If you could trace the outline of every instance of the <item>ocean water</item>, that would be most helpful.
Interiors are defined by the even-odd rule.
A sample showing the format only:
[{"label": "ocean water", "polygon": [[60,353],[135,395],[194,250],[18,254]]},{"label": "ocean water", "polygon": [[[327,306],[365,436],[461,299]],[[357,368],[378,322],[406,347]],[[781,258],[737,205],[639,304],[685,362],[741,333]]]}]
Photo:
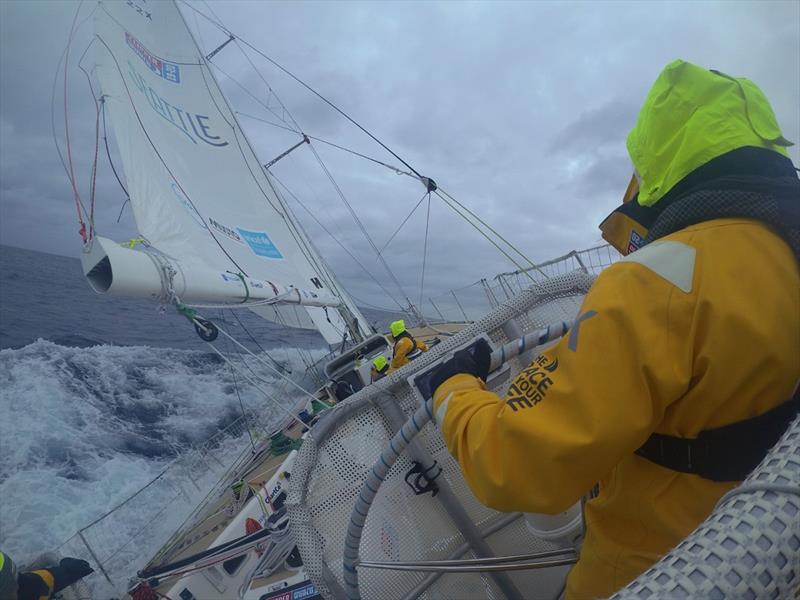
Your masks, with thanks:
[{"label": "ocean water", "polygon": [[[294,406],[303,395],[282,384],[274,369],[250,359],[248,364],[277,394],[272,403],[235,373],[198,338],[190,324],[173,310],[159,311],[153,303],[108,298],[94,294],[84,280],[77,259],[0,246],[0,499],[0,547],[22,565],[44,552],[57,550],[85,556],[85,549],[71,536],[157,476],[185,450],[199,444],[235,421],[242,414],[242,405],[270,424],[284,419],[286,407]],[[222,472],[224,464],[247,445],[246,435],[227,439],[193,481],[154,487],[121,510],[119,520],[107,519],[85,533],[92,544],[113,546],[114,541],[138,532],[146,520],[156,513],[164,530],[176,527],[201,496],[191,490],[210,486]],[[305,361],[321,357],[329,350],[316,332],[286,328],[259,319],[247,311],[237,311],[237,319],[228,311],[209,311],[208,315],[267,361],[310,388]],[[126,560],[145,561],[158,546],[158,540],[148,535],[155,549],[139,543]],[[394,316],[365,310],[368,318],[384,323]],[[163,503],[176,504],[174,511],[161,512]],[[235,350],[221,343],[223,352]]]}]

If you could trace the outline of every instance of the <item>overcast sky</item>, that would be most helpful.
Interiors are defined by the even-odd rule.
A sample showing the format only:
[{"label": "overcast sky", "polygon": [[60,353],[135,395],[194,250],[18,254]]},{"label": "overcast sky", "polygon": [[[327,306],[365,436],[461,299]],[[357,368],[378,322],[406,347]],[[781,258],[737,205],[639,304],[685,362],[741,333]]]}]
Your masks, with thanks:
[{"label": "overcast sky", "polygon": [[[663,66],[677,57],[756,81],[771,101],[786,137],[800,143],[800,2],[582,2],[564,3],[536,2],[213,2],[192,4],[207,15],[211,8],[229,29],[290,69],[353,116],[411,164],[480,215],[535,262],[601,242],[596,225],[616,206],[632,172],[624,142],[648,88]],[[0,0],[0,194],[0,243],[72,256],[80,254],[74,200],[51,137],[50,106],[54,75],[78,2]],[[424,193],[421,183],[323,145],[316,146],[378,246],[382,246]],[[514,267],[435,198],[431,208],[425,298]],[[392,292],[396,291],[306,147],[274,166],[274,172]],[[255,64],[305,131],[394,164],[398,162],[303,88],[253,54]],[[71,70],[70,128],[82,192],[88,191],[95,111],[84,75]],[[418,299],[426,212],[424,203],[388,248],[386,256],[409,296]],[[388,307],[392,303],[296,203],[296,212],[339,277],[358,299]],[[124,198],[104,158],[98,174],[98,231],[121,241],[137,233],[128,207],[115,224]],[[295,135],[242,115],[240,119],[264,163],[298,141]],[[265,87],[239,50],[230,44],[213,61],[263,99]],[[278,121],[218,71],[221,84],[237,111]],[[206,54],[226,38],[184,6],[180,7]],[[79,30],[71,54],[75,63],[92,37],[91,18]],[[59,140],[63,135],[63,97],[58,89],[56,118]],[[79,19],[88,16],[95,3],[84,2]],[[91,69],[91,51],[83,64]],[[797,145],[790,154],[798,164]]]}]

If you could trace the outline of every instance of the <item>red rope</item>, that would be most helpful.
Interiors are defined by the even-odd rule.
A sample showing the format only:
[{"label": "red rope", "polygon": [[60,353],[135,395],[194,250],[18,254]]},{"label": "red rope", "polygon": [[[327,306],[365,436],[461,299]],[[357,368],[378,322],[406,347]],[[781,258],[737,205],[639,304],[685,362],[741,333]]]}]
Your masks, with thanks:
[{"label": "red rope", "polygon": [[81,213],[80,198],[76,183],[71,153],[68,119],[68,103],[67,99],[68,91],[67,87],[68,77],[69,54],[72,41],[74,36],[75,28],[80,8],[80,4],[73,20],[68,41],[64,66],[64,108],[65,130],[66,144],[70,179],[75,200],[78,219],[80,226],[79,232],[85,245],[87,238],[86,226]]}]

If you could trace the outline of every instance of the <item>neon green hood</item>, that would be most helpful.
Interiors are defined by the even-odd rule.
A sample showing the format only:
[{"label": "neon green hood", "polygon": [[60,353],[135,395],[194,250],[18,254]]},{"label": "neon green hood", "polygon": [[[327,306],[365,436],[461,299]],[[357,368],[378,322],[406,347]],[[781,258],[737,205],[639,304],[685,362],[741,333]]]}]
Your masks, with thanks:
[{"label": "neon green hood", "polygon": [[722,73],[707,70],[682,60],[675,60],[663,70],[652,87],[639,114],[636,126],[627,137],[627,147],[640,181],[639,203],[646,206],[653,205],[688,174],[713,159],[735,149],[747,146],[769,149],[788,157],[785,147],[793,145],[782,134],[769,102],[760,89],[748,79],[731,77]]}]

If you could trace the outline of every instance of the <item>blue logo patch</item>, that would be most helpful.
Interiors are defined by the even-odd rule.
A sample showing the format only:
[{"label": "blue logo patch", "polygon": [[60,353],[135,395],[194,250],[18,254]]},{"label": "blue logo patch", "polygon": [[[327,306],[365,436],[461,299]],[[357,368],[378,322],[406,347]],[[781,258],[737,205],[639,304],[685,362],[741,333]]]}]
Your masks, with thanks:
[{"label": "blue logo patch", "polygon": [[126,43],[145,64],[149,69],[164,79],[173,83],[180,84],[180,69],[178,65],[163,60],[153,55],[145,48],[141,42],[129,33],[125,31]]},{"label": "blue logo patch", "polygon": [[266,258],[277,259],[283,259],[284,257],[273,243],[267,234],[263,232],[257,232],[245,230],[241,228],[236,228],[244,240],[255,254]]}]

